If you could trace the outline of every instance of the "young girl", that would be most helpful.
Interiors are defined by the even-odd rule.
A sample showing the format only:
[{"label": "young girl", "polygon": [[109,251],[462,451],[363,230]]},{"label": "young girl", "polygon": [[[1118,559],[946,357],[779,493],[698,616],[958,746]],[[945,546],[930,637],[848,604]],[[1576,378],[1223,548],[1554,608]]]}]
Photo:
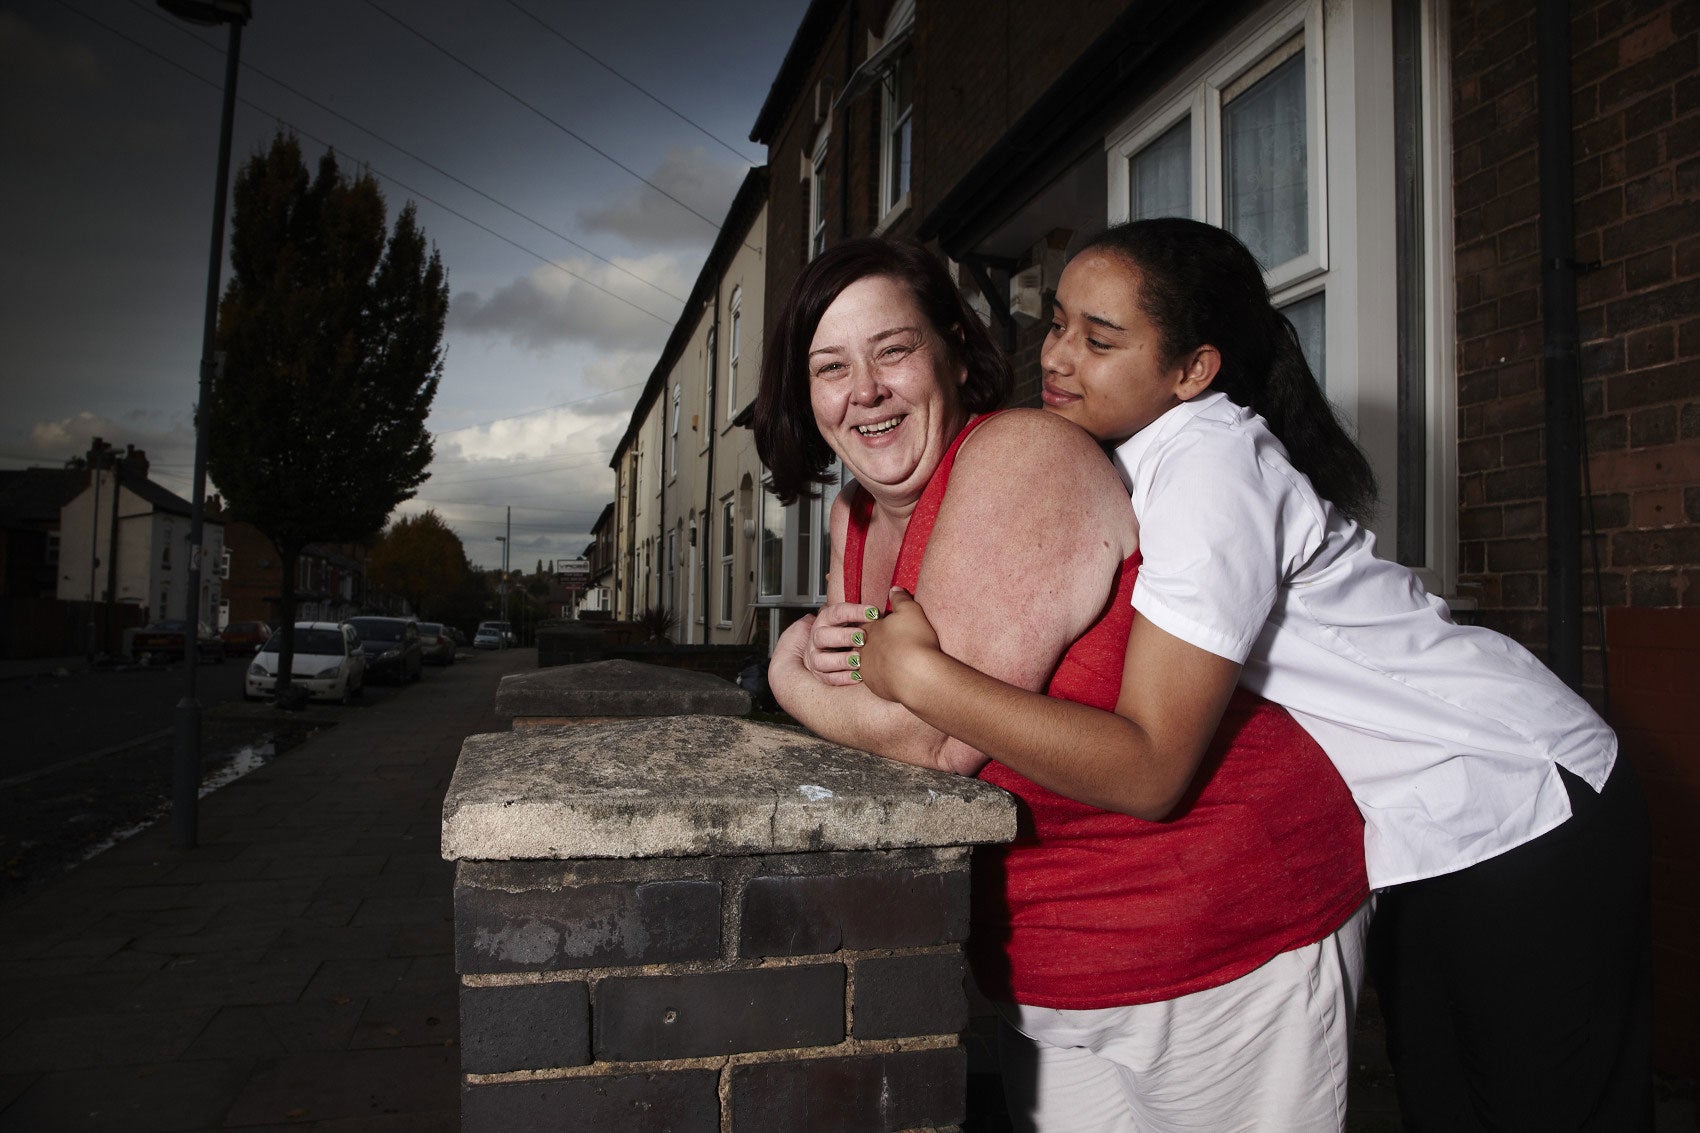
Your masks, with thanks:
[{"label": "young girl", "polygon": [[1236,685],[1285,706],[1337,765],[1363,812],[1369,883],[1381,892],[1372,937],[1375,969],[1406,1126],[1418,1129],[1650,1129],[1648,835],[1640,791],[1605,722],[1522,647],[1489,630],[1455,625],[1409,570],[1377,558],[1364,521],[1375,501],[1369,466],[1335,420],[1284,317],[1272,308],[1255,258],[1226,231],[1189,220],[1161,219],[1116,226],[1094,240],[1064,270],[1042,359],[1045,406],[1111,443],[1133,502],[1141,553],[1123,681],[1114,714],[1013,688],[944,655],[920,606],[894,589],[891,614],[861,627],[866,641],[845,663],[874,692],[1060,795],[1148,819],[1162,819],[1186,790]]}]

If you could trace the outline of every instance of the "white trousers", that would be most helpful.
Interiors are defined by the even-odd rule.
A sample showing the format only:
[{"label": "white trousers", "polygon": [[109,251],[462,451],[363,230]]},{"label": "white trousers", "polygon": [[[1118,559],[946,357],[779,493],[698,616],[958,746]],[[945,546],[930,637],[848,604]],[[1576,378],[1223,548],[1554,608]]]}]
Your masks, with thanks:
[{"label": "white trousers", "polygon": [[999,1003],[1001,1072],[1014,1129],[1041,1133],[1149,1133],[1157,1131],[1338,1131],[1344,1127],[1353,1018],[1364,966],[1364,943],[1373,901],[1366,901],[1335,933],[1314,944],[1285,952],[1233,982],[1162,1002],[1107,1009],[1065,1010]]}]

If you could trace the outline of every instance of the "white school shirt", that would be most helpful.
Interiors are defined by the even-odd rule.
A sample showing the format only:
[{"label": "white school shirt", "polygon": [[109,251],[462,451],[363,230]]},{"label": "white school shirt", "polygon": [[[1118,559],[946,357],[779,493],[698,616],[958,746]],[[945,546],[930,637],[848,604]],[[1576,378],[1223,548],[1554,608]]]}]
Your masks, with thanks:
[{"label": "white school shirt", "polygon": [[1143,559],[1131,599],[1137,614],[1195,646],[1242,664],[1241,685],[1285,707],[1326,752],[1353,792],[1364,818],[1369,883],[1376,888],[1457,871],[1531,840],[1569,818],[1569,801],[1555,762],[1600,790],[1616,758],[1616,736],[1590,707],[1522,646],[1486,628],[1459,626],[1409,569],[1375,557],[1372,535],[1319,497],[1260,417],[1212,391],[1174,408],[1116,449],[1115,460],[1131,494]]}]

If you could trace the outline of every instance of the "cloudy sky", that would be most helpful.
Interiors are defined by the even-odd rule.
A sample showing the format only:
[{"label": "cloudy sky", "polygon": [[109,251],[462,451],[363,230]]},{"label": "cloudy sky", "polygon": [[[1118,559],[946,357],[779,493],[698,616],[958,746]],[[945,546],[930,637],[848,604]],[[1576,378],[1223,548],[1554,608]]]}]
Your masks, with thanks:
[{"label": "cloudy sky", "polygon": [[[430,479],[402,512],[434,508],[458,531],[474,564],[495,566],[510,506],[516,568],[580,553],[613,487],[611,452],[745,170],[765,157],[747,137],[807,0],[619,0],[258,0],[243,37],[232,171],[282,128],[296,131],[311,162],[328,146],[346,169],[368,168],[379,178],[392,215],[410,198],[449,271],[452,296],[445,371],[430,420],[438,452]],[[90,436],[147,450],[156,482],[188,496],[226,32],[177,23],[149,0],[4,0],[0,23],[0,468],[59,463],[87,449]]]}]

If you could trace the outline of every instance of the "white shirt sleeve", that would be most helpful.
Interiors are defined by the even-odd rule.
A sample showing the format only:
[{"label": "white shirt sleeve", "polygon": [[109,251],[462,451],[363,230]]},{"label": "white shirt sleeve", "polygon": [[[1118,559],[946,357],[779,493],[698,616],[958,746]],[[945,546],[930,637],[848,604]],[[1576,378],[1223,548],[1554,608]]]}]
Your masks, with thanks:
[{"label": "white shirt sleeve", "polygon": [[1196,422],[1151,450],[1133,484],[1133,503],[1139,524],[1142,559],[1131,602],[1138,613],[1170,634],[1231,661],[1244,662],[1281,596],[1279,591],[1321,544],[1324,518],[1309,483],[1275,451],[1265,460],[1256,439],[1247,431]]}]

